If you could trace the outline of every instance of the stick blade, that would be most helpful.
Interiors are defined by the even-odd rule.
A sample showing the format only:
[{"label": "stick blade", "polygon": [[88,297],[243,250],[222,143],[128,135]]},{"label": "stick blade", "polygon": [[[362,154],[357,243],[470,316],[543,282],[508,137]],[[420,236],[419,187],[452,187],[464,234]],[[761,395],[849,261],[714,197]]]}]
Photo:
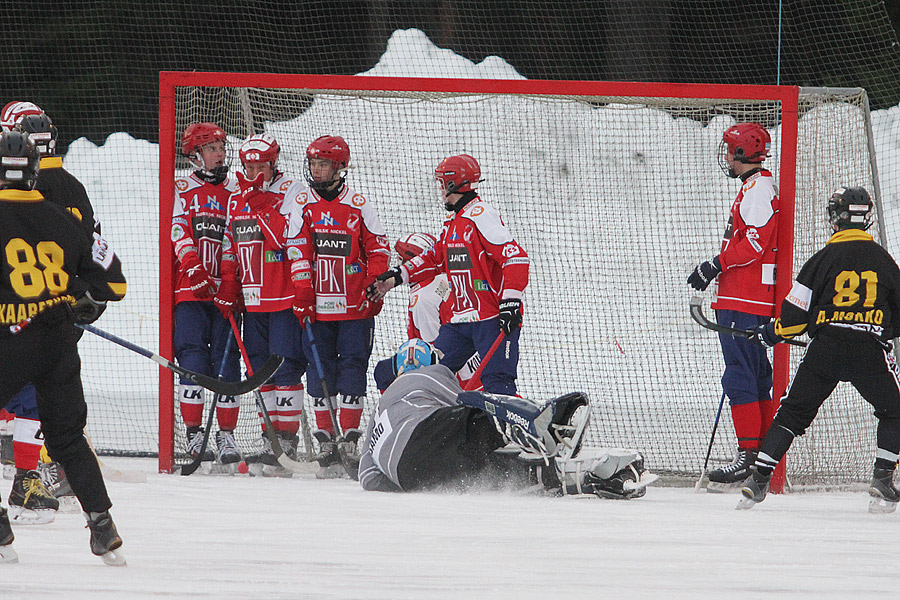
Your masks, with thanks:
[{"label": "stick blade", "polygon": [[284,358],[278,355],[270,355],[264,364],[249,377],[244,380],[236,382],[227,382],[202,375],[195,375],[194,380],[197,384],[202,386],[216,393],[226,396],[236,396],[251,392],[259,387],[264,383],[274,374],[284,361]]}]

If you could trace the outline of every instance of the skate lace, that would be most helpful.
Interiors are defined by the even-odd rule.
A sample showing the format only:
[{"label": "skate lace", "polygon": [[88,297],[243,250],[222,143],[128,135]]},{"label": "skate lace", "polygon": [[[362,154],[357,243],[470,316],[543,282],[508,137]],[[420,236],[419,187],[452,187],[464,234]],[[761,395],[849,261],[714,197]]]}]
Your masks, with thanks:
[{"label": "skate lace", "polygon": [[191,436],[188,445],[188,451],[192,453],[198,453],[202,446],[203,438],[203,432],[199,432]]},{"label": "skate lace", "polygon": [[233,434],[229,433],[221,433],[217,438],[218,446],[219,444],[220,453],[224,452],[228,452],[237,451],[237,445],[235,440]]},{"label": "skate lace", "polygon": [[722,472],[727,473],[733,473],[744,469],[749,468],[748,456],[747,453],[742,451],[736,457],[734,461],[730,464],[721,468]]},{"label": "skate lace", "polygon": [[25,491],[24,502],[26,505],[32,496],[46,498],[54,498],[53,494],[52,494],[38,477],[37,477],[23,479],[23,486]]}]

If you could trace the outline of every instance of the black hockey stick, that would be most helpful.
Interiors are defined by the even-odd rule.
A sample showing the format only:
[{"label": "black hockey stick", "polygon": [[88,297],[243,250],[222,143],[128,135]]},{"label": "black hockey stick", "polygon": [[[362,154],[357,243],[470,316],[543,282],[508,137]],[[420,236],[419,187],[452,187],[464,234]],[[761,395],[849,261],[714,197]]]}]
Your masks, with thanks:
[{"label": "black hockey stick", "polygon": [[225,382],[182,368],[169,360],[157,354],[91,325],[75,323],[75,326],[133,351],[176,373],[185,379],[221,395],[228,396],[242,395],[257,388],[269,378],[280,366],[284,360],[281,356],[270,355],[263,366],[254,374],[250,373],[248,379],[235,382]]},{"label": "black hockey stick", "polygon": [[[218,402],[222,395],[217,393],[214,396],[211,408],[206,423],[206,427],[204,432],[200,449],[198,455],[188,464],[182,466],[180,472],[181,476],[188,476],[194,473],[200,466],[207,448],[212,426],[213,420]],[[233,337],[229,335],[227,339],[217,379],[221,380],[223,377],[228,355],[231,349],[232,341]]]},{"label": "black hockey stick", "polygon": [[[265,429],[264,433],[271,445],[277,461],[284,468],[293,472],[305,472],[309,470],[301,463],[290,458],[284,452],[262,395],[257,386],[254,390],[254,398],[258,409],[263,418]],[[229,315],[229,321],[247,371],[249,375],[253,377],[253,370],[244,344],[233,315]]]},{"label": "black hockey stick", "polygon": [[310,319],[307,317],[305,320],[305,327],[309,340],[317,374],[321,383],[322,389],[325,395],[325,400],[334,431],[334,441],[337,445],[338,451],[342,465],[349,476],[355,480],[358,480],[358,459],[350,455],[342,445],[344,439],[342,431],[338,421],[332,401],[332,397],[329,391],[323,367],[321,362],[313,332]]},{"label": "black hockey stick", "polygon": [[[735,336],[749,338],[753,336],[754,332],[745,330],[728,327],[708,320],[702,311],[702,304],[703,300],[701,296],[693,296],[690,302],[690,312],[692,317],[698,324],[707,329],[721,333],[729,334]],[[800,340],[789,339],[783,338],[783,342],[796,346],[805,347],[807,343]]]},{"label": "black hockey stick", "polygon": [[726,394],[724,390],[723,390],[718,407],[717,413],[711,435],[706,456],[701,473],[700,477],[695,485],[695,491],[700,491],[702,484],[708,473],[708,464],[716,434],[722,411]]}]

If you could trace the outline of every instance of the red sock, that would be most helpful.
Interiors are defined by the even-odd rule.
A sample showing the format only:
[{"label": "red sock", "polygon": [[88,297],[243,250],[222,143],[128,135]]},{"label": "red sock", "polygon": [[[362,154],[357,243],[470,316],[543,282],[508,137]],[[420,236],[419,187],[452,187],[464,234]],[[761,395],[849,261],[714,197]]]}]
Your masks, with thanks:
[{"label": "red sock", "polygon": [[759,403],[756,402],[747,404],[731,405],[731,411],[739,448],[744,449],[758,449],[760,444],[760,439],[761,417]]},{"label": "red sock", "polygon": [[763,439],[772,423],[777,410],[777,406],[775,400],[767,399],[761,399],[759,403],[761,419],[760,435],[760,439]]}]

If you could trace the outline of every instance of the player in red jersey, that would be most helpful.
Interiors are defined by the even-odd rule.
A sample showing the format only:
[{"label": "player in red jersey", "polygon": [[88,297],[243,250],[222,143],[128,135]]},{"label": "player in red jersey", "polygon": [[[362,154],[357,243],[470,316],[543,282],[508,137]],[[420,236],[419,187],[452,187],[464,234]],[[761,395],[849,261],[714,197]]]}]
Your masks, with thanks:
[{"label": "player in red jersey", "polygon": [[[239,379],[238,355],[235,348],[225,357],[226,342],[231,333],[230,324],[216,308],[212,300],[219,286],[223,238],[228,202],[238,185],[228,175],[226,160],[226,136],[224,130],[214,123],[205,122],[189,124],[182,135],[181,152],[196,169],[189,175],[175,179],[176,200],[173,209],[171,236],[176,256],[174,350],[178,363],[189,370],[215,377],[220,371],[224,359],[223,378],[229,382]],[[205,392],[202,387],[183,379],[179,382],[180,410],[187,432],[187,449],[194,458],[199,454],[203,439],[202,418]],[[223,465],[238,462],[241,458],[233,433],[238,421],[239,404],[234,397],[221,397],[215,407],[219,430],[216,438],[217,458]]]},{"label": "player in red jersey", "polygon": [[[731,178],[740,178],[742,185],[733,204],[719,255],[698,265],[687,280],[694,289],[703,291],[718,276],[718,295],[714,304],[718,323],[734,328],[750,330],[768,322],[775,314],[775,269],[779,204],[774,177],[760,165],[770,153],[770,135],[758,123],[738,123],[724,132],[719,151],[720,168]],[[738,442],[738,450],[733,463],[709,472],[710,482],[727,486],[738,485],[746,479],[758,452],[761,441],[774,417],[775,404],[771,396],[773,372],[766,350],[747,339],[719,334],[726,367],[722,380],[723,391],[728,396]]]},{"label": "player in red jersey", "polygon": [[481,177],[480,164],[472,157],[466,154],[447,158],[435,168],[435,176],[445,208],[454,214],[445,221],[439,240],[432,248],[406,263],[380,275],[367,291],[370,300],[379,300],[391,289],[401,283],[415,283],[433,278],[439,273],[446,273],[450,287],[449,322],[442,325],[434,346],[444,353],[441,363],[457,373],[476,351],[484,357],[501,331],[506,335],[505,341],[482,371],[481,379],[485,392],[514,395],[516,391],[519,334],[522,321],[522,300],[528,281],[530,258],[507,229],[496,209],[480,198],[475,188]]},{"label": "player in red jersey", "polygon": [[[297,258],[294,262],[293,275],[296,287],[295,311],[299,320],[310,319],[326,379],[326,387],[334,397],[328,399],[313,364],[307,370],[308,391],[315,399],[316,430],[314,434],[320,444],[320,477],[340,476],[332,423],[326,402],[339,409],[339,424],[346,442],[355,444],[361,435],[360,424],[367,387],[367,371],[374,340],[374,317],[381,311],[381,302],[365,300],[365,289],[389,264],[389,247],[385,231],[370,200],[346,184],[345,179],[350,159],[349,144],[340,136],[320,136],[307,147],[307,187],[300,184],[288,195],[310,243],[296,246]],[[307,357],[311,357],[311,347],[305,335],[303,342]]]},{"label": "player in red jersey", "polygon": [[[301,326],[292,313],[293,290],[290,275],[290,265],[286,258],[285,239],[289,206],[283,200],[292,180],[276,168],[281,149],[274,137],[268,134],[260,134],[249,137],[240,148],[240,157],[245,173],[238,173],[240,191],[233,195],[229,204],[222,263],[222,284],[214,301],[226,317],[232,314],[239,303],[245,307],[243,334],[251,365],[258,369],[271,353],[285,357],[285,361],[269,382],[261,387],[261,392],[284,451],[292,458],[296,456],[300,418],[303,405],[302,375],[307,365],[301,345]],[[262,436],[263,448],[259,458],[266,465],[262,473],[270,475],[289,475],[277,462],[268,439]]]}]

